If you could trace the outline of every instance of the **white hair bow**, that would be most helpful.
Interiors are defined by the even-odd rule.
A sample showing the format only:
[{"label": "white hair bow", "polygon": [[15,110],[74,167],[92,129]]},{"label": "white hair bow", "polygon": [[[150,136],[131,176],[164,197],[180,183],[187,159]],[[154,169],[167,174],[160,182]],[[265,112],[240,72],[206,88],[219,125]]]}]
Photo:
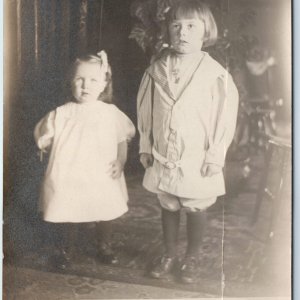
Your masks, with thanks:
[{"label": "white hair bow", "polygon": [[108,70],[108,60],[106,52],[103,50],[101,50],[101,51],[97,53],[97,56],[100,58],[104,72],[106,73]]}]

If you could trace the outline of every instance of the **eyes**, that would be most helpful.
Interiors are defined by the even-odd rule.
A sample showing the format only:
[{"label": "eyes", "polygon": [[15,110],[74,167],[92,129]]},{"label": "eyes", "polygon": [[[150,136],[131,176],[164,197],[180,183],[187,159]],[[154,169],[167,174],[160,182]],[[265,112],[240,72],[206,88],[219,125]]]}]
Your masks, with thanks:
[{"label": "eyes", "polygon": [[97,78],[93,78],[79,77],[75,77],[74,79],[74,83],[77,84],[88,83],[97,84],[101,82],[100,77],[99,79]]},{"label": "eyes", "polygon": [[171,24],[171,28],[172,28],[176,30],[178,30],[182,28],[183,26],[187,28],[188,29],[192,29],[196,28],[196,25],[192,23],[185,24],[185,25],[178,23],[173,23]]},{"label": "eyes", "polygon": [[170,32],[178,34],[178,33],[183,31],[186,32],[201,34],[203,34],[205,31],[205,24],[203,20],[193,18],[191,19],[182,19],[174,20],[174,21],[170,23],[169,28]]}]

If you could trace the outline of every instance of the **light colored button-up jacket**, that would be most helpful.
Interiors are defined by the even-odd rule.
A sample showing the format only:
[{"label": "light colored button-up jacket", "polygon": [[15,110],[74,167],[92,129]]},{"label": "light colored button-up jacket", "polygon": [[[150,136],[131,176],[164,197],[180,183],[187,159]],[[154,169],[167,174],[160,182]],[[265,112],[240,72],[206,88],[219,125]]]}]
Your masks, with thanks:
[{"label": "light colored button-up jacket", "polygon": [[154,193],[165,192],[182,197],[199,199],[222,195],[225,191],[223,172],[209,177],[202,177],[200,171],[204,162],[224,166],[226,152],[233,138],[236,124],[238,105],[238,92],[229,73],[207,53],[203,51],[203,55],[192,68],[187,76],[182,82],[175,96],[172,90],[172,84],[170,80],[169,64],[170,56],[166,55],[151,65],[146,71],[143,77],[138,94],[137,104],[138,120],[138,127],[140,135],[140,153],[152,153],[153,149],[168,161],[178,162],[175,168],[171,169],[155,158],[153,166],[147,169],[144,178],[143,184],[146,189]]}]

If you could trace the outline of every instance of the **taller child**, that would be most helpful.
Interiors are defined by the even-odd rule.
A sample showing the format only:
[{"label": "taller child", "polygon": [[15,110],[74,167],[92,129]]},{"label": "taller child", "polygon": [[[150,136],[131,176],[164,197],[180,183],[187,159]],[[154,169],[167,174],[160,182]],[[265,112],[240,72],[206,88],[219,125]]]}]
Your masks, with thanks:
[{"label": "taller child", "polygon": [[140,135],[140,161],[146,170],[143,183],[146,189],[156,194],[162,209],[162,224],[164,239],[165,253],[157,259],[150,274],[155,278],[161,278],[172,270],[177,259],[177,240],[180,218],[180,209],[187,212],[187,250],[180,269],[182,281],[186,283],[194,282],[203,232],[206,222],[206,209],[215,203],[217,196],[225,194],[224,178],[222,170],[224,166],[226,152],[233,138],[236,124],[238,104],[238,92],[229,73],[206,52],[202,48],[213,45],[217,38],[217,27],[213,16],[207,5],[197,0],[178,0],[168,13],[167,18],[169,50],[146,70],[142,80],[138,94],[137,106],[138,116],[138,127]]}]

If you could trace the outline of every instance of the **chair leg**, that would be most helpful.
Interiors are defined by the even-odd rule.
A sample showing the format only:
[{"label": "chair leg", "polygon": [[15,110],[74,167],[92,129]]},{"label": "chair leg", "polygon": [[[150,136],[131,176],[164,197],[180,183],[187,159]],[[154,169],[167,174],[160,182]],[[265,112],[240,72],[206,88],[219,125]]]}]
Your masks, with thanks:
[{"label": "chair leg", "polygon": [[268,234],[268,238],[272,238],[274,235],[274,229],[275,223],[278,218],[278,214],[279,214],[283,196],[283,191],[284,179],[286,171],[286,153],[283,149],[282,151],[282,155],[279,167],[280,180],[278,185],[277,186],[274,199],[273,198],[272,204],[271,217],[267,234]]},{"label": "chair leg", "polygon": [[255,203],[254,210],[252,214],[251,222],[252,226],[256,223],[261,205],[266,193],[268,179],[270,162],[272,158],[273,154],[273,146],[270,144],[265,154],[265,164],[263,172],[261,177],[261,181]]}]

